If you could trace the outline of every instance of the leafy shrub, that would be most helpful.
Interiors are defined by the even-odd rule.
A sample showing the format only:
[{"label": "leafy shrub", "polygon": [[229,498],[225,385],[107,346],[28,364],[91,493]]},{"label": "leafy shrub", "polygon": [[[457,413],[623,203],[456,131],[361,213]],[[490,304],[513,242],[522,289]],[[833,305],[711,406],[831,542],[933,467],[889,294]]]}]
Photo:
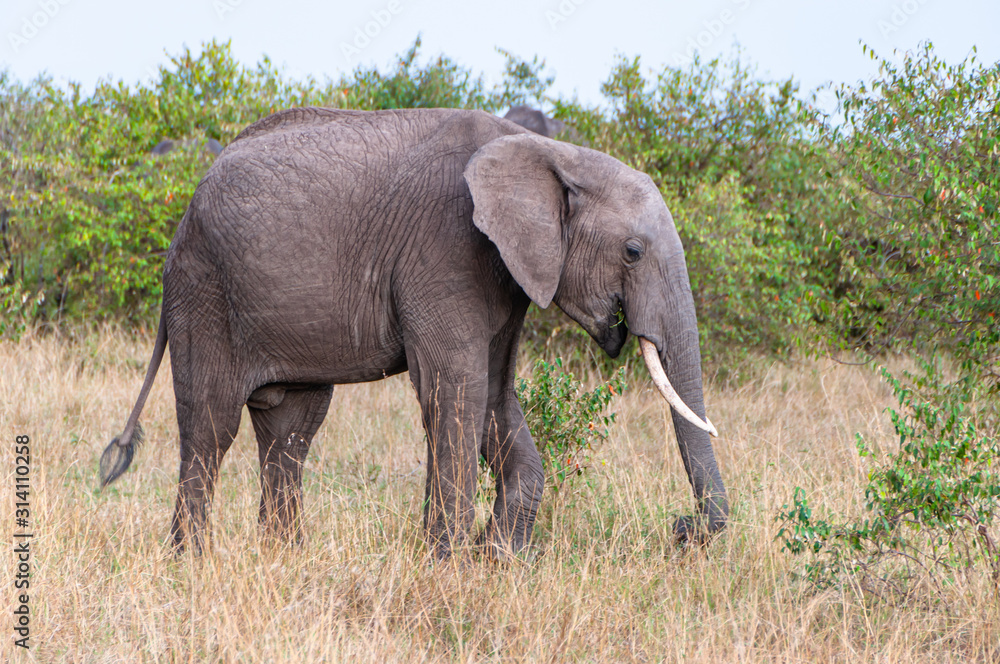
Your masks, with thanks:
[{"label": "leafy shrub", "polygon": [[[163,256],[197,183],[210,164],[210,156],[199,146],[210,137],[228,143],[245,124],[289,103],[307,103],[314,98],[305,87],[283,83],[267,59],[254,72],[240,67],[230,57],[228,45],[212,42],[195,58],[188,50],[159,70],[159,80],[147,87],[100,82],[93,95],[84,98],[77,84],[64,91],[44,78],[27,87],[0,78],[0,93],[5,103],[0,156],[6,166],[0,176],[0,184],[7,192],[2,228],[5,268],[0,290],[7,314],[53,320],[103,318],[149,320],[158,305]],[[193,139],[194,145],[156,158],[149,151],[166,138]]]},{"label": "leafy shrub", "polygon": [[343,95],[342,106],[364,110],[407,108],[475,108],[496,112],[513,105],[529,103],[540,104],[545,92],[555,78],[543,76],[545,63],[536,57],[529,63],[507,51],[497,49],[506,59],[501,85],[489,89],[482,75],[477,76],[442,54],[421,68],[417,62],[422,40],[418,37],[405,54],[401,55],[394,70],[387,74],[382,74],[377,67],[356,69],[351,75],[343,77],[332,87]]},{"label": "leafy shrub", "polygon": [[[246,125],[278,109],[307,104],[367,109],[451,106],[499,111],[513,103],[552,104],[555,116],[574,126],[573,139],[609,153],[652,175],[673,213],[686,248],[706,357],[722,362],[730,355],[758,351],[786,354],[798,341],[810,350],[821,336],[828,346],[860,345],[874,351],[899,341],[942,343],[994,383],[1000,382],[1000,330],[996,323],[1000,269],[1000,240],[997,236],[1000,101],[998,69],[969,61],[949,67],[929,47],[895,65],[882,60],[879,81],[838,91],[844,117],[827,123],[792,80],[764,81],[738,55],[729,62],[693,60],[689,67],[643,74],[639,59],[620,59],[603,85],[606,110],[545,97],[552,80],[540,60],[522,61],[508,52],[500,84],[490,87],[483,78],[443,56],[420,62],[420,39],[386,72],[368,67],[325,81],[290,81],[266,58],[249,69],[233,60],[228,44],[207,43],[199,53],[181,52],[149,84],[100,83],[92,95],[84,96],[77,85],[63,90],[44,78],[25,86],[0,73],[0,185],[4,194],[0,217],[0,301],[6,334],[26,320],[67,321],[108,318],[146,324],[156,313],[164,253],[196,185],[211,161],[197,146],[154,159],[149,152],[164,137],[200,143],[211,138],[227,144]],[[566,357],[591,347],[577,327],[553,308],[532,314],[526,345]]]},{"label": "leafy shrub", "polygon": [[867,85],[840,88],[838,94],[843,110],[843,123],[829,129],[829,140],[836,145],[844,175],[845,195],[852,209],[831,239],[843,260],[844,291],[837,303],[835,326],[829,337],[875,349],[910,340],[926,346],[940,345],[974,363],[995,386],[1000,382],[1000,330],[996,318],[1000,305],[1000,230],[998,226],[1000,179],[1000,63],[985,67],[972,57],[951,67],[935,55],[929,42],[918,54],[907,54],[899,65],[878,58],[880,77]]},{"label": "leafy shrub", "polygon": [[986,569],[1000,585],[1000,552],[997,547],[997,526],[1000,521],[1000,422],[995,401],[984,399],[984,384],[967,377],[949,383],[942,377],[940,367],[923,362],[923,376],[906,375],[907,385],[882,368],[882,374],[892,387],[901,408],[890,412],[899,441],[898,449],[886,452],[872,448],[860,435],[857,441],[859,454],[874,461],[865,492],[865,515],[853,519],[815,518],[802,489],[795,490],[791,506],[784,505],[777,518],[785,523],[779,532],[785,549],[794,554],[811,553],[815,559],[807,566],[813,579],[824,584],[832,582],[845,572],[860,573],[870,588],[906,582],[919,572],[937,579],[963,569]]},{"label": "leafy shrub", "polygon": [[858,438],[859,454],[876,462],[869,475],[863,518],[816,517],[800,489],[778,515],[785,523],[780,535],[790,553],[811,552],[815,560],[807,567],[814,578],[829,583],[845,572],[858,572],[868,588],[885,587],[905,590],[917,571],[939,581],[961,570],[987,570],[1000,585],[996,525],[1000,511],[1000,450],[995,396],[1000,386],[1000,334],[995,313],[1000,300],[1000,235],[996,223],[1000,181],[1000,65],[982,66],[972,57],[956,66],[944,63],[927,42],[919,52],[906,54],[897,65],[864,49],[879,65],[879,79],[856,87],[842,86],[838,92],[843,122],[826,126],[823,136],[837,157],[843,197],[851,210],[829,227],[830,249],[840,257],[838,287],[830,304],[827,338],[833,345],[860,346],[873,353],[892,346],[952,355],[961,362],[959,378],[945,381],[938,367],[924,363],[923,374],[898,380],[883,370],[901,405],[891,413],[900,448],[885,454]]},{"label": "leafy shrub", "polygon": [[671,205],[685,248],[692,288],[695,298],[704,353],[709,358],[738,354],[751,349],[782,354],[788,352],[796,334],[812,323],[824,291],[823,285],[815,282],[810,273],[819,246],[806,251],[787,223],[775,212],[762,212],[750,203],[745,187],[740,184],[735,173],[721,182],[696,186],[684,200]]},{"label": "leafy shrub", "polygon": [[622,394],[625,388],[624,368],[620,369],[609,381],[589,391],[581,391],[581,385],[570,372],[564,371],[562,359],[558,357],[552,364],[542,360],[536,361],[531,381],[520,379],[517,386],[517,394],[524,410],[526,422],[541,456],[548,486],[558,491],[573,477],[581,475],[587,469],[593,447],[607,439],[609,425],[615,421],[615,412],[606,412],[612,397]]}]

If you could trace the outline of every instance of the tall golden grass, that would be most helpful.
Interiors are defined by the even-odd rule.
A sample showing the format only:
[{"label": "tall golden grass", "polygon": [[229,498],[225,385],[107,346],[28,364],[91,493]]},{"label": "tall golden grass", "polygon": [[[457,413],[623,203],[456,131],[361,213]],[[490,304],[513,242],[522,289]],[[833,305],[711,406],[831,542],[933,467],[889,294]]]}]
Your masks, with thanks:
[{"label": "tall golden grass", "polygon": [[[859,510],[868,466],[853,446],[856,431],[889,447],[896,441],[885,409],[892,395],[871,370],[822,360],[757,365],[754,378],[736,389],[708,385],[709,414],[721,433],[714,446],[729,489],[733,512],[729,529],[704,549],[681,549],[671,541],[671,521],[692,509],[692,497],[660,398],[648,385],[635,381],[614,405],[619,421],[586,475],[556,499],[547,492],[530,554],[504,567],[464,554],[446,564],[430,565],[420,529],[425,447],[415,400],[405,375],[376,383],[338,388],[328,417],[315,440],[305,473],[304,543],[296,547],[261,547],[257,529],[257,451],[247,417],[223,467],[212,514],[213,550],[201,557],[172,555],[165,543],[174,501],[178,458],[170,366],[165,361],[143,414],[147,442],[122,480],[99,492],[96,466],[103,447],[121,429],[141,384],[153,337],[107,330],[79,336],[26,334],[21,341],[0,343],[0,438],[5,446],[0,533],[11,543],[14,530],[14,436],[27,433],[32,440],[32,650],[15,649],[11,630],[0,639],[0,660],[50,662],[477,662],[481,661],[716,662],[996,662],[1000,656],[1000,605],[988,578],[963,577],[936,594],[882,602],[851,584],[819,591],[800,576],[802,562],[781,552],[774,515],[799,485],[816,507],[846,514]],[[13,607],[13,557],[0,564],[1,607]]]}]

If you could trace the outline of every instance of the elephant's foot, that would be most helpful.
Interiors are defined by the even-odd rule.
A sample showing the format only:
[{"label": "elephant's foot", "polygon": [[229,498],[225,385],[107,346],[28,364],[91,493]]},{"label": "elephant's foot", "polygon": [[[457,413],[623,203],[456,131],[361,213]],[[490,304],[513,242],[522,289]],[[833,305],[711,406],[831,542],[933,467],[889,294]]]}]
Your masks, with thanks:
[{"label": "elephant's foot", "polygon": [[726,519],[718,519],[710,520],[704,515],[697,516],[684,516],[677,519],[674,524],[673,529],[676,541],[683,545],[691,545],[706,546],[711,540],[715,536],[725,528]]},{"label": "elephant's foot", "polygon": [[491,527],[491,522],[477,537],[474,544],[475,550],[483,557],[489,560],[504,562],[513,559],[516,553],[509,540],[499,536],[495,529]]},{"label": "elephant's foot", "polygon": [[281,547],[286,546],[299,547],[303,545],[305,539],[301,527],[297,521],[291,525],[283,521],[272,519],[262,520],[259,525],[259,534],[261,545],[269,547]]},{"label": "elephant's foot", "polygon": [[198,497],[193,498],[187,497],[191,492],[185,492],[178,496],[170,531],[172,549],[178,556],[189,550],[199,557],[211,547],[211,539],[208,524],[209,503],[206,499]]},{"label": "elephant's foot", "polygon": [[473,562],[479,548],[467,538],[459,538],[448,543],[428,539],[428,550],[427,557],[430,565],[455,566],[461,569],[473,567]]},{"label": "elephant's foot", "polygon": [[523,526],[519,528],[505,528],[497,527],[497,522],[493,516],[476,539],[474,546],[477,553],[484,558],[501,563],[507,563],[517,560],[525,560],[533,557],[528,546],[530,541],[530,527]]},{"label": "elephant's foot", "polygon": [[199,557],[206,553],[210,548],[210,538],[203,535],[199,532],[189,532],[188,528],[173,527],[171,533],[170,544],[171,550],[177,559],[189,552],[195,556]]},{"label": "elephant's foot", "polygon": [[434,561],[441,562],[447,562],[462,556],[469,549],[468,524],[469,519],[459,519],[460,524],[453,524],[452,518],[440,514],[431,527],[425,527],[425,535],[429,554]]}]

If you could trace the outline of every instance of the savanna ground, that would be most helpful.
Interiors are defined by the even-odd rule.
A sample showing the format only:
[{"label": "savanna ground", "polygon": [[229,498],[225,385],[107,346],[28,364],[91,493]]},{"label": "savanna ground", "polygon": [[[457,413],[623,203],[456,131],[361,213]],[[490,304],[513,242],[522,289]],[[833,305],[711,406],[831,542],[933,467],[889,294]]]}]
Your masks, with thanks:
[{"label": "savanna ground", "polygon": [[[611,405],[619,418],[586,474],[557,496],[547,491],[530,553],[504,567],[465,554],[446,564],[430,565],[420,529],[425,448],[415,400],[405,375],[377,383],[338,388],[325,423],[315,439],[305,472],[305,542],[298,548],[261,548],[257,528],[257,449],[247,417],[223,465],[213,512],[214,549],[203,557],[173,557],[165,544],[175,494],[178,448],[169,362],[164,362],[143,415],[148,440],[129,472],[111,488],[98,491],[97,461],[108,440],[120,431],[139,389],[154,338],[106,330],[81,336],[27,334],[18,342],[0,342],[0,436],[9,450],[3,467],[2,532],[10,543],[14,522],[14,437],[31,435],[33,551],[31,651],[16,650],[8,627],[1,640],[0,660],[49,662],[266,662],[683,661],[996,662],[1000,657],[1000,603],[986,575],[957,576],[949,586],[880,599],[851,583],[819,590],[801,576],[803,562],[781,551],[775,514],[801,485],[815,508],[853,514],[861,504],[868,468],[853,444],[856,431],[886,447],[898,443],[884,408],[893,404],[891,392],[870,368],[820,360],[748,364],[749,378],[738,387],[707,384],[708,412],[721,433],[714,444],[734,510],[728,530],[704,549],[682,549],[671,540],[672,519],[693,509],[691,493],[660,397],[641,379]],[[5,605],[12,601],[13,559],[9,553],[0,569]],[[480,526],[487,512],[485,498],[479,502]]]}]

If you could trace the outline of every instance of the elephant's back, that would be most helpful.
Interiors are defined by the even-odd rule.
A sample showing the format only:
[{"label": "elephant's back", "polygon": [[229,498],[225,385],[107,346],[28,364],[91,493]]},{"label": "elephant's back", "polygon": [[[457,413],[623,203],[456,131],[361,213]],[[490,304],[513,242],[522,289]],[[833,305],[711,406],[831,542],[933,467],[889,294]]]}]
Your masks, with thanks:
[{"label": "elephant's back", "polygon": [[340,144],[357,142],[371,148],[384,141],[392,143],[394,148],[405,150],[450,136],[476,148],[502,135],[525,132],[524,128],[480,110],[438,108],[367,111],[318,107],[297,107],[277,112],[250,125],[240,132],[230,145],[230,149],[259,149],[260,143],[253,140],[292,135],[308,135],[330,139]]},{"label": "elephant's back", "polygon": [[474,241],[478,233],[472,222],[472,199],[463,175],[466,164],[479,147],[505,134],[526,132],[523,128],[484,112],[452,109],[425,109],[371,112],[302,107],[277,113],[247,128],[216,160],[196,190],[186,223],[199,225],[198,240],[226,269],[255,271],[259,274],[276,274],[293,264],[318,271],[321,263],[350,276],[352,284],[362,288],[374,271],[385,271],[371,263],[393,264],[403,251],[417,260],[411,239],[418,235],[426,245],[459,246]]},{"label": "elephant's back", "polygon": [[524,132],[523,128],[483,112],[454,109],[417,109],[371,112],[321,108],[296,108],[277,113],[246,128],[213,164],[195,192],[192,208],[210,236],[218,242],[243,242],[258,235],[279,233],[286,240],[290,231],[317,240],[316,234],[343,237],[354,235],[361,229],[378,234],[389,230],[386,226],[407,220],[433,224],[431,217],[440,216],[442,204],[452,208],[450,216],[471,210],[471,200],[462,173],[471,156],[484,144],[506,134]]},{"label": "elephant's back", "polygon": [[238,134],[233,143],[265,134],[272,133],[291,128],[302,128],[310,126],[320,126],[363,113],[362,111],[356,111],[318,107],[297,107],[276,112],[246,127]]},{"label": "elephant's back", "polygon": [[214,265],[234,292],[247,291],[238,301],[249,302],[252,309],[291,315],[289,305],[310,301],[302,310],[363,311],[372,308],[370,302],[390,299],[391,284],[440,273],[443,261],[464,260],[481,251],[482,237],[472,223],[472,200],[463,176],[465,165],[480,145],[508,133],[524,132],[522,128],[482,112],[444,109],[366,112],[325,109],[291,109],[252,125],[220,155],[199,185],[185,219],[171,249],[175,253],[189,249]]}]

